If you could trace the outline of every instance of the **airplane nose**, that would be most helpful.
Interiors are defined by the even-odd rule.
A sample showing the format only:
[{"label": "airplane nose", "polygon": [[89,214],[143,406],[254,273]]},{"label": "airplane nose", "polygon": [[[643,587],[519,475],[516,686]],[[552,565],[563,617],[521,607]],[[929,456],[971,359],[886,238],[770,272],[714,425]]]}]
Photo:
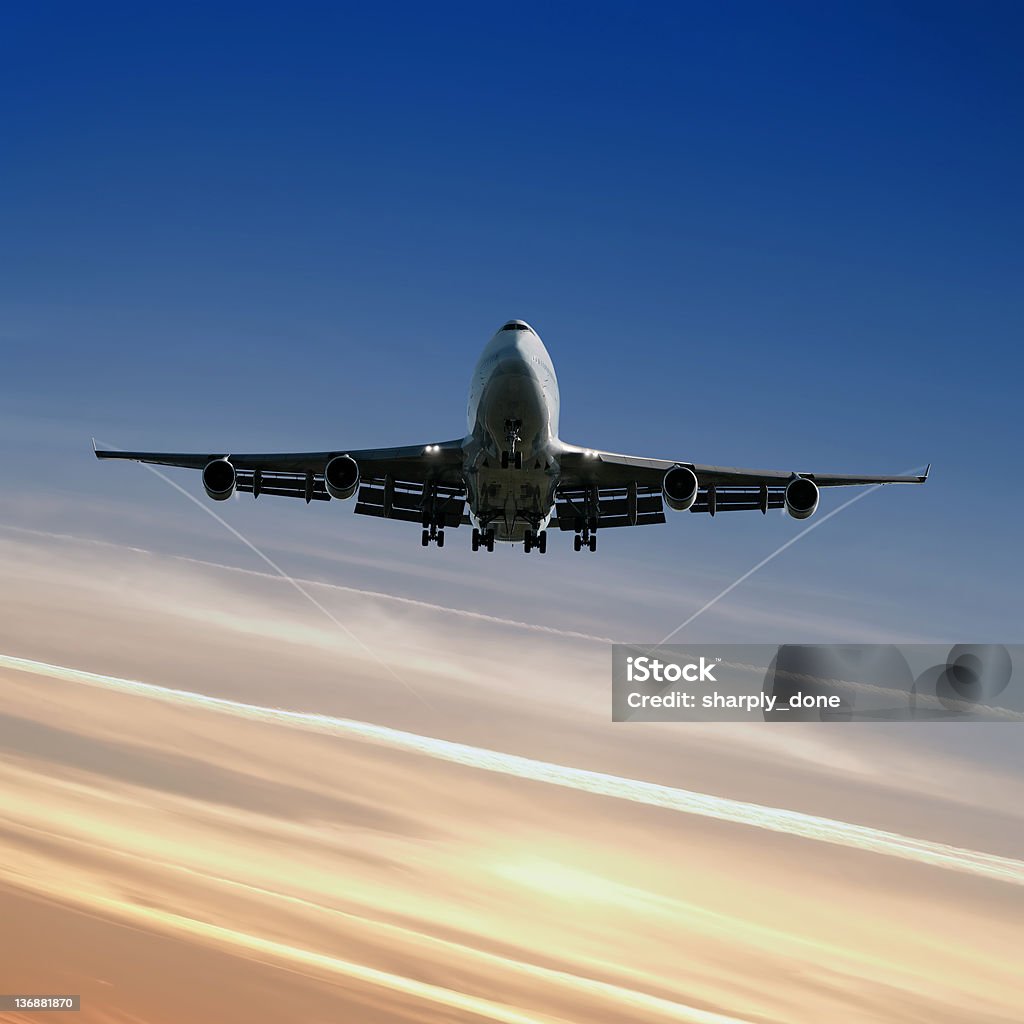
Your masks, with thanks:
[{"label": "airplane nose", "polygon": [[526,362],[518,348],[509,347],[502,352],[497,364],[496,373],[500,375],[505,375],[514,374],[518,375],[523,374],[526,370]]},{"label": "airplane nose", "polygon": [[531,358],[537,344],[537,338],[532,328],[524,321],[516,319],[506,322],[494,339],[497,349],[497,364],[494,369],[494,374],[501,376],[516,376],[529,377],[534,376],[532,369]]}]

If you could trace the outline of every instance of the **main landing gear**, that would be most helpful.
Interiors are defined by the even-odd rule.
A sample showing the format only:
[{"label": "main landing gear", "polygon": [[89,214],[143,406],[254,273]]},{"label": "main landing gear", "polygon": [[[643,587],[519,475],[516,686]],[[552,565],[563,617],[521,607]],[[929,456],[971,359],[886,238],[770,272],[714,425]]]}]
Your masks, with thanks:
[{"label": "main landing gear", "polygon": [[578,552],[585,548],[592,552],[596,552],[597,546],[597,539],[596,528],[593,529],[585,525],[584,527],[578,528],[574,537],[574,551]]},{"label": "main landing gear", "polygon": [[432,524],[422,530],[421,539],[421,545],[426,548],[431,541],[435,542],[438,548],[444,547],[444,530]]},{"label": "main landing gear", "polygon": [[534,548],[542,554],[546,553],[546,549],[547,535],[545,530],[537,532],[528,529],[524,536],[524,553],[530,553]]},{"label": "main landing gear", "polygon": [[472,550],[476,553],[482,546],[489,552],[493,552],[495,540],[494,529],[489,529],[484,531],[474,528],[472,532]]}]

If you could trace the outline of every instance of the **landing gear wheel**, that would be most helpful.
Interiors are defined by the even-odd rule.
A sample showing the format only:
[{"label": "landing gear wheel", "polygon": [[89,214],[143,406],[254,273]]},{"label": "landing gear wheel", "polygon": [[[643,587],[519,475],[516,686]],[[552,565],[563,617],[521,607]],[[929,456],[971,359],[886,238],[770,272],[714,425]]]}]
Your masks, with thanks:
[{"label": "landing gear wheel", "polygon": [[428,547],[430,540],[430,533],[428,529],[423,529],[421,536],[421,545],[424,547]]},{"label": "landing gear wheel", "polygon": [[537,541],[536,543],[538,551],[542,554],[546,554],[546,530],[540,532],[537,537]]},{"label": "landing gear wheel", "polygon": [[506,449],[501,452],[500,463],[502,469],[508,469],[509,465],[509,453]]},{"label": "landing gear wheel", "polygon": [[522,469],[523,462],[522,457],[522,452],[518,451],[514,453],[514,469]]},{"label": "landing gear wheel", "polygon": [[486,545],[488,552],[493,553],[495,540],[494,530],[490,528],[487,533]]},{"label": "landing gear wheel", "polygon": [[582,548],[582,537],[577,533],[574,537],[574,551],[579,552]]},{"label": "landing gear wheel", "polygon": [[596,552],[597,546],[597,534],[592,534],[589,540],[589,550],[592,552]]},{"label": "landing gear wheel", "polygon": [[532,531],[527,530],[524,535],[524,552],[528,553],[534,548],[534,539]]},{"label": "landing gear wheel", "polygon": [[436,543],[439,548],[442,548],[444,545],[444,538],[445,536],[443,530],[439,530],[436,535]]},{"label": "landing gear wheel", "polygon": [[477,552],[480,546],[480,531],[475,527],[472,532],[472,551]]}]

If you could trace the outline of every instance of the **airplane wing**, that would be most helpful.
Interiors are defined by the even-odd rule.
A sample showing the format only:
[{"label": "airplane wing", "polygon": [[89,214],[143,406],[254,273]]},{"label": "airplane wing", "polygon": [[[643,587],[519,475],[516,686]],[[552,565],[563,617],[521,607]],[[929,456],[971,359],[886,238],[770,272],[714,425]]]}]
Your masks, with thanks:
[{"label": "airplane wing", "polygon": [[324,476],[328,463],[339,456],[348,456],[357,465],[355,513],[418,522],[436,521],[437,525],[458,526],[464,521],[465,490],[462,477],[462,438],[438,443],[375,449],[339,449],[332,451],[296,453],[234,453],[221,450],[196,453],[177,453],[107,450],[94,449],[97,458],[129,460],[153,465],[201,470],[206,484],[206,468],[214,463],[229,463],[234,471],[232,485],[215,493],[208,488],[211,497],[229,497],[235,492],[304,498],[305,502],[332,500]]},{"label": "airplane wing", "polygon": [[[760,470],[669,461],[567,446],[560,459],[561,473],[557,519],[561,529],[578,528],[582,516],[600,526],[641,525],[664,522],[663,498],[667,472],[678,469],[691,472],[676,475],[680,483],[678,507],[698,513],[728,511],[785,509],[787,487],[796,480],[809,480],[814,486],[801,485],[790,493],[795,502],[802,487],[808,516],[817,506],[817,488],[897,483],[920,484],[928,478],[930,466],[920,475],[875,475],[823,473],[786,470]],[[684,484],[697,480],[691,497]]]}]

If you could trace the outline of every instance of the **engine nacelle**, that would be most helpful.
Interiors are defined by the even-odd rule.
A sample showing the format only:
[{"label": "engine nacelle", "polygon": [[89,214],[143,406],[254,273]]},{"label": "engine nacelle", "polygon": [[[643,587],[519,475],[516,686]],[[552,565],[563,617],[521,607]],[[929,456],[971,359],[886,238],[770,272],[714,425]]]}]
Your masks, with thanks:
[{"label": "engine nacelle", "polygon": [[691,508],[697,499],[699,485],[697,477],[692,470],[686,467],[677,466],[667,471],[663,479],[663,496],[666,503],[672,509],[676,511],[685,511]]},{"label": "engine nacelle", "polygon": [[360,482],[360,474],[357,462],[349,455],[335,456],[327,463],[324,473],[325,488],[332,498],[343,500],[350,498],[355,492]]},{"label": "engine nacelle", "polygon": [[802,520],[810,517],[817,510],[819,499],[819,488],[811,479],[795,477],[787,484],[784,495],[785,508],[788,514],[795,519]]},{"label": "engine nacelle", "polygon": [[228,459],[221,458],[211,461],[204,468],[202,475],[203,484],[207,494],[211,499],[219,501],[227,500],[233,495],[236,485],[236,473],[234,467]]}]

